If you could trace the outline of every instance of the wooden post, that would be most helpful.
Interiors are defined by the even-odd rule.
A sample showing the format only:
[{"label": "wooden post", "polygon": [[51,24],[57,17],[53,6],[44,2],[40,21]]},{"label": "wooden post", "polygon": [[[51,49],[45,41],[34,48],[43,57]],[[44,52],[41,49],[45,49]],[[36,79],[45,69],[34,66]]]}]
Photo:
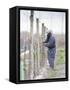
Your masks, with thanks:
[{"label": "wooden post", "polygon": [[33,16],[34,12],[35,11],[31,10],[30,21],[30,33],[31,45],[30,45],[31,47],[30,51],[31,63],[31,79],[33,79],[34,75],[34,62],[33,51],[34,51],[33,48]]},{"label": "wooden post", "polygon": [[28,69],[29,81],[31,78],[31,40],[30,33],[28,38],[29,44],[29,50],[28,48],[29,52],[29,64],[28,68],[30,69]]},{"label": "wooden post", "polygon": [[[25,78],[25,69],[24,71],[25,65],[25,52],[23,52],[24,54],[22,57],[22,52],[20,52],[20,59],[21,57],[20,62],[20,80],[24,80]],[[24,42],[24,44],[25,44],[25,43]]]},{"label": "wooden post", "polygon": [[[26,51],[26,44],[25,44],[24,45],[24,79],[28,78],[26,76],[26,53],[25,55]],[[24,44],[25,42],[24,40]]]},{"label": "wooden post", "polygon": [[41,34],[42,38],[42,58],[41,62],[42,68],[44,66],[45,58],[44,47],[43,43],[44,39],[45,31],[44,27],[44,23],[42,23],[42,36]]},{"label": "wooden post", "polygon": [[39,43],[40,45],[39,40],[39,19],[37,17],[36,21],[36,25],[37,33],[37,51],[38,55],[37,66],[37,72],[39,72],[40,66],[40,47]]},{"label": "wooden post", "polygon": [[34,42],[34,77],[36,77],[37,73],[37,60],[36,49],[36,42]]},{"label": "wooden post", "polygon": [[[46,63],[47,57],[47,51],[45,46],[44,48],[44,58],[45,62],[43,63]],[[47,36],[45,36],[47,28],[46,27],[45,25],[44,28],[44,36],[43,34],[44,38],[44,42],[46,40]]]}]

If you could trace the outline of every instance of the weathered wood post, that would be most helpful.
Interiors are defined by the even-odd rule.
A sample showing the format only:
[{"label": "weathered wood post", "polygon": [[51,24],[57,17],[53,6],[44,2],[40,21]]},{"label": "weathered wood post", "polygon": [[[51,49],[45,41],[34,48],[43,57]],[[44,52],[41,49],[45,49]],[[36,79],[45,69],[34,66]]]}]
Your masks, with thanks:
[{"label": "weathered wood post", "polygon": [[20,80],[24,80],[25,78],[25,69],[24,71],[25,65],[25,51],[24,53],[23,51],[24,55],[22,55],[22,51],[20,51],[20,59],[21,57],[20,62]]},{"label": "weathered wood post", "polygon": [[45,48],[43,44],[45,32],[44,25],[44,23],[42,23],[42,36],[41,34],[42,38],[42,59],[41,64],[43,68],[45,60],[45,55],[44,50]]},{"label": "weathered wood post", "polygon": [[28,69],[29,67],[28,71],[29,79],[31,79],[31,40],[30,33],[28,38],[29,44],[29,49],[28,47],[29,53],[29,64]]},{"label": "weathered wood post", "polygon": [[[48,48],[44,47],[44,60],[45,60],[44,64],[48,63],[47,62],[47,49]],[[45,36],[47,29],[45,25],[44,27],[44,42],[46,40],[47,36],[48,35]]]},{"label": "weathered wood post", "polygon": [[38,55],[37,66],[37,72],[39,72],[40,66],[40,47],[39,43],[40,45],[39,40],[39,19],[37,17],[36,21],[36,25],[37,33],[37,51]]},{"label": "weathered wood post", "polygon": [[31,79],[33,79],[34,75],[34,62],[33,51],[34,53],[33,46],[33,16],[34,12],[35,11],[31,10],[30,19],[30,33],[31,45],[30,53],[31,55],[30,54],[31,60]]},{"label": "weathered wood post", "polygon": [[24,79],[28,78],[26,76],[26,44],[24,39]]}]

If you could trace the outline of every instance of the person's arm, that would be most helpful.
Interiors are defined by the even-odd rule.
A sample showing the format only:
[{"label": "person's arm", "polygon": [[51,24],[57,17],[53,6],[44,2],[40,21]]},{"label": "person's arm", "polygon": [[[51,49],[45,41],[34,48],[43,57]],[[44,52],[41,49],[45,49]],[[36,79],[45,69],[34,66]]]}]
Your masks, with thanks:
[{"label": "person's arm", "polygon": [[51,48],[55,47],[55,38],[54,37],[50,38],[49,42],[45,45],[49,48]]},{"label": "person's arm", "polygon": [[43,41],[43,44],[46,48],[47,46],[46,47],[47,41],[47,37],[45,41]]},{"label": "person's arm", "polygon": [[44,42],[43,40],[43,43],[47,43],[47,38]]}]

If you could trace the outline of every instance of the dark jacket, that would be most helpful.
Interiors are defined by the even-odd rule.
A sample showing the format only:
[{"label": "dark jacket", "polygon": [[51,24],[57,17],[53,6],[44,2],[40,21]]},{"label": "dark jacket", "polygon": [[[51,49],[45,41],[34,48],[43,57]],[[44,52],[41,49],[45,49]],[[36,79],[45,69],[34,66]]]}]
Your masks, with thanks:
[{"label": "dark jacket", "polygon": [[45,47],[49,48],[48,49],[48,60],[51,60],[53,58],[54,61],[56,50],[56,44],[55,37],[51,35],[48,41],[47,42],[47,38],[44,42]]},{"label": "dark jacket", "polygon": [[46,47],[50,48],[49,49],[57,47],[56,46],[55,38],[52,36],[51,35],[48,41],[47,42],[47,38],[44,42]]}]

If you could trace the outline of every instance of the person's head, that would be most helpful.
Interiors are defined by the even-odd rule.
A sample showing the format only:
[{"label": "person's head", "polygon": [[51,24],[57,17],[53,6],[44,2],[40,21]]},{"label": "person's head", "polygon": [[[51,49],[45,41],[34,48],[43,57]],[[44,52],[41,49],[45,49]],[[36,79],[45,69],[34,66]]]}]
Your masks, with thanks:
[{"label": "person's head", "polygon": [[50,29],[47,33],[47,41],[48,43],[50,36],[51,38],[52,32]]},{"label": "person's head", "polygon": [[47,30],[46,34],[47,32],[47,34],[50,33],[52,34],[52,30]]}]

